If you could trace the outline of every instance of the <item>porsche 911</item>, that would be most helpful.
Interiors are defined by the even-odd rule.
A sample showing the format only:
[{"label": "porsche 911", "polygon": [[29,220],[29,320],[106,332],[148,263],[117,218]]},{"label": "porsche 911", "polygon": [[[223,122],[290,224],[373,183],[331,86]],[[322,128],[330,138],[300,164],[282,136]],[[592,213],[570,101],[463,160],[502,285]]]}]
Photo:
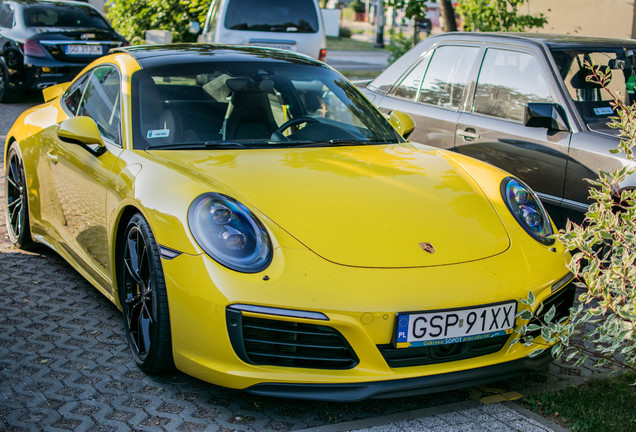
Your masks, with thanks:
[{"label": "porsche 911", "polygon": [[505,378],[527,369],[542,369],[551,359],[549,350],[535,356],[543,341],[538,334],[530,346],[513,342],[516,330],[529,323],[519,315],[529,291],[559,318],[567,315],[574,294],[564,246],[553,238],[554,226],[534,192],[520,180],[495,167],[460,154],[404,140],[414,124],[407,115],[394,111],[388,121],[344,76],[315,59],[281,50],[201,44],[122,47],[88,65],[72,82],[44,89],[45,103],[23,112],[7,135],[4,153],[7,227],[12,244],[23,249],[40,242],[56,251],[122,311],[125,332],[132,354],[142,371],[155,374],[178,370],[208,382],[261,395],[347,401],[442,391]]}]

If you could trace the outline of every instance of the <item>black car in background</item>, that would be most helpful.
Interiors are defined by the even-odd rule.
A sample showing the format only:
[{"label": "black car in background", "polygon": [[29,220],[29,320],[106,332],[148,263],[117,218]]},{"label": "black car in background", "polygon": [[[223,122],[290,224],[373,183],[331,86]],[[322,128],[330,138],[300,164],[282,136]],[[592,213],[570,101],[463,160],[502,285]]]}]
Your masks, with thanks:
[{"label": "black car in background", "polygon": [[[607,126],[609,118],[614,115],[611,95],[592,80],[593,70],[585,65],[589,64],[610,76],[608,88],[628,105],[636,102],[636,41],[631,40],[536,34],[508,33],[448,33],[430,37],[409,51],[363,89],[368,98],[385,113],[395,110],[407,113],[415,120],[415,128],[410,137],[413,141],[459,152],[493,164],[519,177],[536,191],[557,226],[563,227],[568,219],[580,222],[588,208],[589,183],[584,179],[596,179],[600,169],[608,172],[626,165],[635,166],[624,155],[608,153],[620,143],[617,131]],[[636,188],[636,179],[632,175],[619,188]]]},{"label": "black car in background", "polygon": [[0,1],[0,102],[11,101],[20,90],[41,89],[63,82],[69,81],[86,65],[96,58],[106,54],[111,48],[126,45],[126,40],[115,31],[101,14],[90,5],[77,2],[65,1]]}]

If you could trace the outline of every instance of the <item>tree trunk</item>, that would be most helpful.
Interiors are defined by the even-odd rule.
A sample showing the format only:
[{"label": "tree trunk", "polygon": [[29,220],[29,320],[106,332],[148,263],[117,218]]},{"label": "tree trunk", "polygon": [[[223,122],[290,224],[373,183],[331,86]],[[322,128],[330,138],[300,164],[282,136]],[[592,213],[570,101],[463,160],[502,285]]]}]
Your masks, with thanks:
[{"label": "tree trunk", "polygon": [[444,25],[444,31],[446,32],[457,31],[457,25],[455,17],[455,12],[450,0],[439,0],[440,4],[440,11],[443,19]]}]

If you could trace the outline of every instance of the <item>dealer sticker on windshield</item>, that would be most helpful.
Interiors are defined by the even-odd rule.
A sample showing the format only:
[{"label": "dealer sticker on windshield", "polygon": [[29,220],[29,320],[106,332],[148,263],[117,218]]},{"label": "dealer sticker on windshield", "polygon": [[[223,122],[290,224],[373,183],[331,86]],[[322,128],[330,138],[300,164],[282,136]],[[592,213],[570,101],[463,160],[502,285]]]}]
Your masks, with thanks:
[{"label": "dealer sticker on windshield", "polygon": [[502,303],[469,308],[405,313],[397,315],[397,334],[395,346],[399,348],[450,344],[495,337],[511,333],[514,327],[516,311],[516,301]]},{"label": "dealer sticker on windshield", "polygon": [[596,115],[609,115],[613,114],[613,109],[610,107],[597,107],[599,108],[594,108],[594,111]]},{"label": "dealer sticker on windshield", "polygon": [[170,133],[170,129],[161,129],[157,130],[149,130],[147,133],[147,138],[164,138],[169,137]]}]

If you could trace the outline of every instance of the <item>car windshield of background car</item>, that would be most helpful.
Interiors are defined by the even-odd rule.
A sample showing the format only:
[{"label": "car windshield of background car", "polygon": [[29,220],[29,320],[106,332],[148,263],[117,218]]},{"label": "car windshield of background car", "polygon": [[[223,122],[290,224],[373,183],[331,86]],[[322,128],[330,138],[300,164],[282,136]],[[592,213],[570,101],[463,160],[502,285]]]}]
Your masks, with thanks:
[{"label": "car windshield of background car", "polygon": [[224,24],[226,28],[234,30],[273,32],[306,33],[316,33],[318,29],[318,19],[313,0],[272,0],[256,2],[252,0],[230,0],[227,9]]},{"label": "car windshield of background car", "polygon": [[77,27],[105,29],[109,30],[110,28],[104,18],[94,9],[89,7],[53,4],[49,5],[37,4],[26,8],[24,12],[24,19],[26,27]]},{"label": "car windshield of background car", "polygon": [[353,145],[397,142],[401,140],[387,120],[342,76],[326,67],[298,64],[238,63],[203,63],[144,69],[133,74],[133,113],[134,147],[144,149],[149,147],[182,149],[201,148],[234,148]]},{"label": "car windshield of background car", "polygon": [[572,49],[564,50],[553,50],[552,54],[562,78],[574,103],[580,114],[590,129],[595,130],[600,130],[606,133],[617,134],[617,130],[607,127],[608,119],[615,114],[610,104],[613,99],[610,93],[591,81],[592,71],[584,66],[585,62],[601,67],[603,71],[609,72],[610,79],[607,87],[615,96],[619,95],[627,105],[631,105],[636,100],[634,90],[636,83],[636,77],[632,69],[631,62],[626,55],[627,49],[621,49],[601,51],[595,48],[576,50]]}]

